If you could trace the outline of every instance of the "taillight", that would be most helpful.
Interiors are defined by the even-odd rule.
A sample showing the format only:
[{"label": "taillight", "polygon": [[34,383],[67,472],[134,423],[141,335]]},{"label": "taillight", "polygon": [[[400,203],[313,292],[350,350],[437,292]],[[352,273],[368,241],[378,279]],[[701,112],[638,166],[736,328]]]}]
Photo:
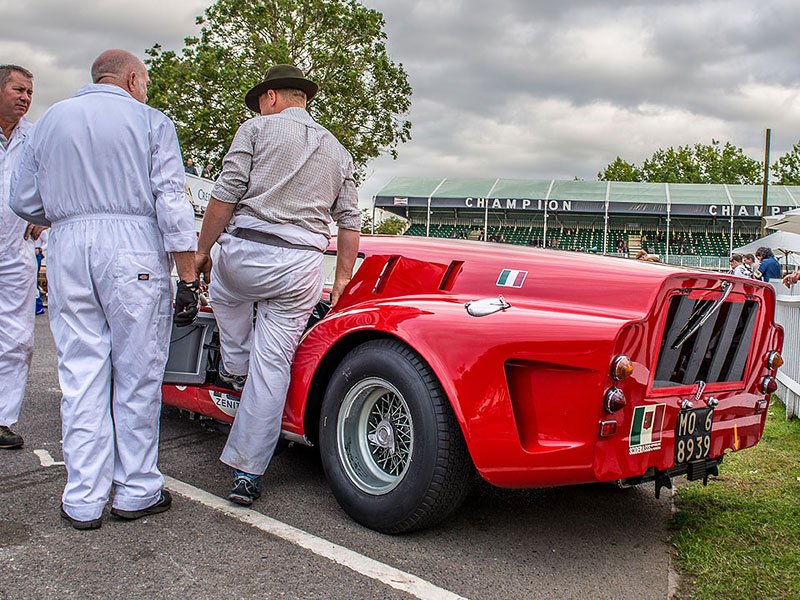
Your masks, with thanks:
[{"label": "taillight", "polygon": [[599,437],[609,437],[613,436],[616,432],[617,426],[617,422],[614,420],[605,420],[600,422],[600,426]]},{"label": "taillight", "polygon": [[615,381],[621,381],[629,377],[633,372],[633,364],[627,356],[621,354],[614,358],[611,365],[610,374]]},{"label": "taillight", "polygon": [[774,370],[779,368],[785,363],[780,353],[776,351],[773,351],[768,353],[766,360],[767,366],[770,370]]},{"label": "taillight", "polygon": [[777,391],[778,387],[777,381],[774,377],[769,376],[762,378],[762,392],[767,395],[770,395]]},{"label": "taillight", "polygon": [[612,387],[606,392],[604,400],[604,408],[607,413],[611,414],[620,410],[626,406],[627,402],[624,392],[619,387]]}]

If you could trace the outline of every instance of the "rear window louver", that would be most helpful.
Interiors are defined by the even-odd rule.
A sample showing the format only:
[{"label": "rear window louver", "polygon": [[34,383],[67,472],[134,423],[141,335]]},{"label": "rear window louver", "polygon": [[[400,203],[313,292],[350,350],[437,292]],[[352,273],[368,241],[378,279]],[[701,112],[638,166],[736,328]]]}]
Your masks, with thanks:
[{"label": "rear window louver", "polygon": [[[758,304],[754,300],[722,302],[717,309],[713,310],[714,300],[692,299],[686,294],[671,298],[653,387],[660,388],[694,384],[698,379],[707,383],[724,382],[736,382],[742,380],[752,340],[758,309]],[[702,324],[689,337],[685,335],[704,313],[710,313]]]}]

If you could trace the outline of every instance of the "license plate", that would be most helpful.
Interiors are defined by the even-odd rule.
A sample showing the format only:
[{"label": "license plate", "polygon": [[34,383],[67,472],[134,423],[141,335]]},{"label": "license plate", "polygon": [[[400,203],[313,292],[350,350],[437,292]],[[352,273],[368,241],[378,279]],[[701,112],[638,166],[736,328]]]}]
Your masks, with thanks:
[{"label": "license plate", "polygon": [[681,464],[710,457],[711,437],[714,408],[699,408],[694,410],[682,411],[678,414],[675,437],[675,465]]}]

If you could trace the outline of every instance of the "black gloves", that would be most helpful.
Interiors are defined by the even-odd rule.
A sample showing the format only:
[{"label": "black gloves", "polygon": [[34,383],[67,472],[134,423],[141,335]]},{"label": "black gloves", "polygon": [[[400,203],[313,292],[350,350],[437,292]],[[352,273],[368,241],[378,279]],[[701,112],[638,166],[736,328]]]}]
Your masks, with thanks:
[{"label": "black gloves", "polygon": [[178,282],[175,300],[175,309],[173,322],[178,327],[184,327],[190,325],[195,321],[198,311],[200,282],[197,280],[190,282],[186,282],[182,280]]}]

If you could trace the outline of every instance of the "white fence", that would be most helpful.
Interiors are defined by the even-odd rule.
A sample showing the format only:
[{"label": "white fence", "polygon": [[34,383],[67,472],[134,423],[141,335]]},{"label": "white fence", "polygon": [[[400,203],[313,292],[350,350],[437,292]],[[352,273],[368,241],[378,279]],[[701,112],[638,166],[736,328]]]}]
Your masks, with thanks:
[{"label": "white fence", "polygon": [[778,282],[775,287],[778,294],[776,309],[776,321],[783,326],[785,335],[782,355],[784,359],[784,364],[778,371],[778,378],[779,388],[777,394],[785,402],[787,419],[793,416],[800,416],[800,285],[795,285],[790,292]]}]

